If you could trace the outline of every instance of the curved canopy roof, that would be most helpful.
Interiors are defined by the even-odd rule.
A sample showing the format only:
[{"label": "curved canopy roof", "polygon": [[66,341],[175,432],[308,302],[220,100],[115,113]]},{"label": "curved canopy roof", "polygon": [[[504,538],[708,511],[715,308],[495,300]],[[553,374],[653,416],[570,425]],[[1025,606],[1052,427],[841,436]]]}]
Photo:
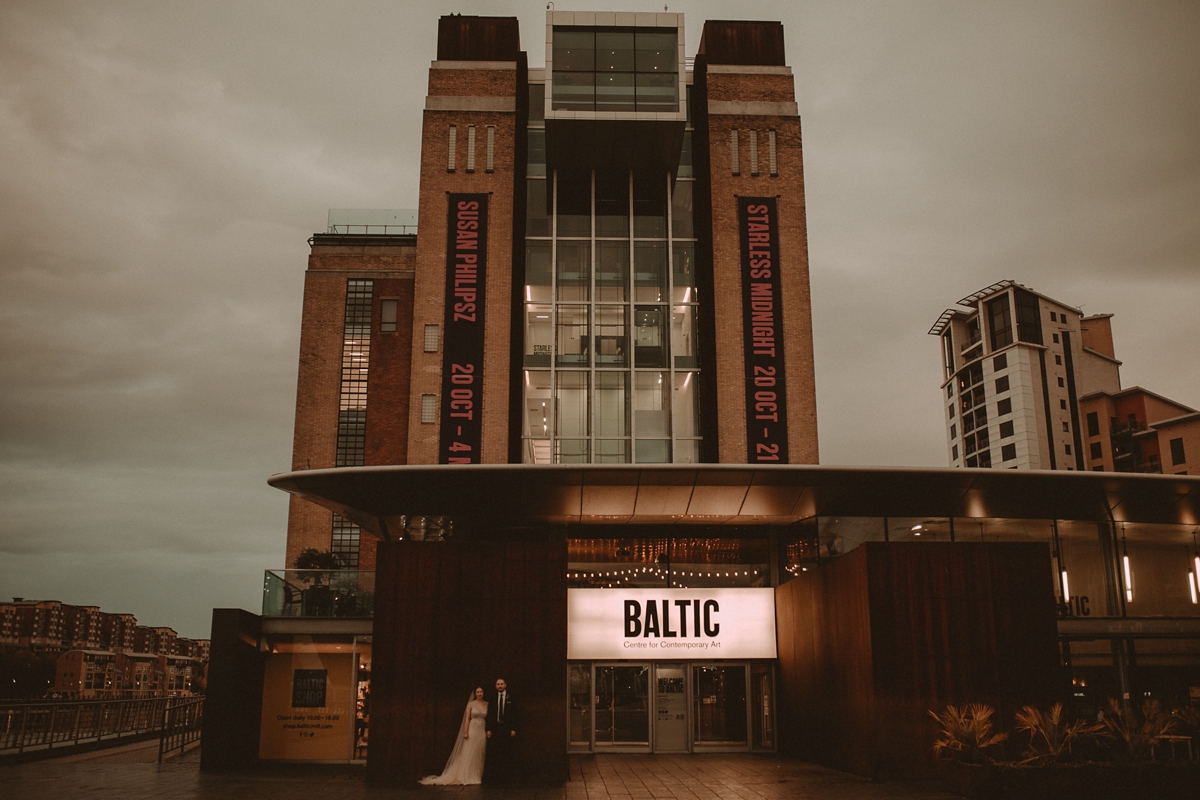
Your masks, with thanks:
[{"label": "curved canopy roof", "polygon": [[707,465],[552,466],[525,465],[381,466],[310,470],[279,474],[269,479],[270,485],[336,511],[370,532],[391,539],[389,533],[403,530],[403,516],[446,516],[454,520],[456,531],[553,525],[785,525],[814,516],[941,517],[1050,519],[1185,524],[1200,524],[1200,477],[1062,471],[1058,472],[974,469],[865,468],[715,464]]}]

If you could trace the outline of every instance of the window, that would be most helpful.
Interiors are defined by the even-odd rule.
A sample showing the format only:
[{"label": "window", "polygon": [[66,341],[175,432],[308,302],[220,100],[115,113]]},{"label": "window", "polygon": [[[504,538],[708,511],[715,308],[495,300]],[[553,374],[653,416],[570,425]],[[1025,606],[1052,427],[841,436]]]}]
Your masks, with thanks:
[{"label": "window", "polygon": [[957,460],[959,456],[959,451],[957,445],[952,445],[952,459]]},{"label": "window", "polygon": [[364,462],[368,372],[370,353],[371,323],[373,299],[373,281],[350,279],[347,283],[345,307],[340,391],[335,466],[361,466]]},{"label": "window", "polygon": [[996,380],[995,384],[997,393],[1007,392],[1009,389],[1009,380],[1008,376],[1002,376]]},{"label": "window", "polygon": [[953,389],[951,385],[947,385],[946,389],[947,391],[947,398],[952,398],[953,396]]},{"label": "window", "polygon": [[1072,453],[1071,445],[1066,443],[1065,448],[1065,454],[1067,455],[1071,455]]},{"label": "window", "polygon": [[756,178],[759,174],[758,155],[758,132],[754,130],[749,131],[749,144],[751,167],[751,176]]},{"label": "window", "polygon": [[1067,410],[1067,401],[1064,399],[1060,399],[1060,408],[1063,410]]},{"label": "window", "polygon": [[1041,345],[1043,341],[1041,326],[1040,306],[1037,296],[1023,289],[1014,288],[1015,295],[1018,336],[1021,341]]},{"label": "window", "polygon": [[778,177],[778,171],[776,141],[776,131],[771,129],[768,133],[769,163],[769,175],[772,177]]},{"label": "window", "polygon": [[422,424],[436,423],[437,419],[437,400],[435,394],[421,394],[421,420]]},{"label": "window", "polygon": [[991,468],[990,450],[981,450],[978,456],[978,466],[981,468]]},{"label": "window", "polygon": [[1176,438],[1169,441],[1171,452],[1173,465],[1178,465],[1186,463],[1183,438]]},{"label": "window", "polygon": [[1090,458],[1097,460],[1103,457],[1101,442],[1095,442],[1090,444]]},{"label": "window", "polygon": [[1053,312],[1050,312],[1050,317],[1051,321],[1057,321],[1057,316],[1056,312],[1051,311]]},{"label": "window", "polygon": [[1059,334],[1056,333],[1052,335],[1052,339],[1054,343],[1059,343]]},{"label": "window", "polygon": [[447,171],[452,173],[456,171],[456,149],[457,127],[456,125],[449,126],[448,145],[448,154]]},{"label": "window", "polygon": [[993,365],[994,371],[999,371],[1007,368],[1007,354],[1000,354],[993,359]]},{"label": "window", "polygon": [[730,133],[731,155],[731,171],[734,176],[740,175],[740,170],[738,130],[733,128]]},{"label": "window", "polygon": [[952,420],[955,416],[955,407],[952,403],[948,408],[949,414],[949,416]]},{"label": "window", "polygon": [[1100,434],[1098,416],[1098,412],[1089,412],[1086,416],[1087,431],[1089,436],[1099,436]]},{"label": "window", "polygon": [[396,332],[397,326],[398,300],[392,299],[383,299],[381,302],[380,323],[379,332]]},{"label": "window", "polygon": [[1064,421],[1063,423],[1062,421],[1062,426],[1063,432],[1070,432],[1069,422]]},{"label": "window", "polygon": [[424,352],[433,353],[438,352],[439,336],[439,326],[436,324],[426,324],[424,327]]},{"label": "window", "polygon": [[1062,356],[1060,355],[1055,355],[1055,364],[1058,365],[1062,365]]},{"label": "window", "polygon": [[952,439],[956,438],[957,434],[956,425],[952,424],[950,428],[950,435]]},{"label": "window", "polygon": [[1012,343],[1013,339],[1013,332],[1010,311],[1009,297],[1007,293],[986,304],[991,346],[993,350],[1002,348]]},{"label": "window", "polygon": [[1014,423],[1010,421],[1000,423],[999,428],[1000,438],[1008,438],[1014,436]]},{"label": "window", "polygon": [[487,126],[486,131],[485,172],[490,173],[494,173],[494,156],[495,130],[495,126]]},{"label": "window", "polygon": [[468,128],[466,167],[466,171],[472,174],[475,170],[475,145],[476,127],[471,124]]},{"label": "window", "polygon": [[1064,380],[1061,376],[1057,378],[1057,384],[1059,388],[1064,387]]},{"label": "window", "polygon": [[553,86],[552,107],[556,110],[609,111],[654,111],[677,112],[679,108],[678,30],[669,28],[628,28],[603,26],[596,28],[554,27],[553,32]]},{"label": "window", "polygon": [[1016,459],[1016,449],[1015,444],[1009,444],[1001,446],[1002,461],[1010,461]]}]

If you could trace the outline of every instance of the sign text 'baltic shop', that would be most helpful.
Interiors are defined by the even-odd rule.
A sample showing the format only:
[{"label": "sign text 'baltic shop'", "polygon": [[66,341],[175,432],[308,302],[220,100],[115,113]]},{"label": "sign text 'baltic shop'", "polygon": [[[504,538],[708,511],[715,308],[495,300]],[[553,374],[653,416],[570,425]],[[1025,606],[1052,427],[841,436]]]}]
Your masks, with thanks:
[{"label": "sign text 'baltic shop'", "polygon": [[488,194],[450,194],[448,229],[440,426],[439,464],[473,464],[481,462],[482,426],[481,410],[484,352],[484,319],[487,254]]},{"label": "sign text 'baltic shop'", "polygon": [[743,324],[746,403],[747,463],[784,464],[789,462],[781,289],[776,198],[739,198],[739,222],[742,260]]},{"label": "sign text 'baltic shop'", "polygon": [[731,658],[776,658],[774,592],[768,588],[671,589],[568,589],[568,659],[613,659],[652,658],[656,660]]}]

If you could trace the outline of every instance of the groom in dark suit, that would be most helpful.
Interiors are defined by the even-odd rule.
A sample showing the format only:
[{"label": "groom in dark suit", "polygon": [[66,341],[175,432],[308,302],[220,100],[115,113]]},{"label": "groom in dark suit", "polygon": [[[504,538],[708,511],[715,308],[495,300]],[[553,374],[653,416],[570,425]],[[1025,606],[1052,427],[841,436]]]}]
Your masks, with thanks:
[{"label": "groom in dark suit", "polygon": [[495,683],[495,692],[490,694],[486,723],[488,743],[485,765],[484,783],[503,783],[510,782],[512,778],[516,731],[517,710],[513,705],[511,693],[507,691],[507,682],[502,678],[498,678]]}]

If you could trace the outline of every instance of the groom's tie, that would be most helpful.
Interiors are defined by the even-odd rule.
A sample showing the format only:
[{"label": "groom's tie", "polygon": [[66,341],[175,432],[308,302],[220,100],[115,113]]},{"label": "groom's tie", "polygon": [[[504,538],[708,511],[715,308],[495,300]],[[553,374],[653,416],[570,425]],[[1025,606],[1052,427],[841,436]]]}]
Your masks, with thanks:
[{"label": "groom's tie", "polygon": [[505,693],[501,692],[499,699],[499,703],[498,722],[502,723],[504,719],[505,701]]}]

